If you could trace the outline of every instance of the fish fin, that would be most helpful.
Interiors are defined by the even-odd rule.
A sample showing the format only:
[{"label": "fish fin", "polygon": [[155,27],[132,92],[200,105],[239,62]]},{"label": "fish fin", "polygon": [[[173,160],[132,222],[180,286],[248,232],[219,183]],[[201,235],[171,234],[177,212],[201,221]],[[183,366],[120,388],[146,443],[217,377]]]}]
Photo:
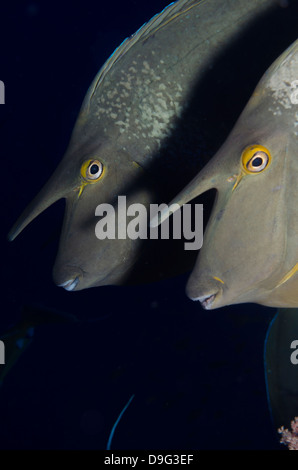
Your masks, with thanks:
[{"label": "fish fin", "polygon": [[117,426],[123,415],[133,399],[135,395],[133,394],[120,413],[113,426],[110,434],[109,437],[106,450],[110,450],[113,437]]},{"label": "fish fin", "polygon": [[170,4],[163,10],[146,23],[133,34],[122,42],[101,68],[92,83],[85,98],[82,108],[82,110],[87,111],[91,100],[96,90],[100,85],[113,65],[137,42],[145,39],[156,33],[156,31],[163,27],[180,15],[188,11],[195,6],[202,2],[202,0],[185,0],[178,2],[174,2]]}]

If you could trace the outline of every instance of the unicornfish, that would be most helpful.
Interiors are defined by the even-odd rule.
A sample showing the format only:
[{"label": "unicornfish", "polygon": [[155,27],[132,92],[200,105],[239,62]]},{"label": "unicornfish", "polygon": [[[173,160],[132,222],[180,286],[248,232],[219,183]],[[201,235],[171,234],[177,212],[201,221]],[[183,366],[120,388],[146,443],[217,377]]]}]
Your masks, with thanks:
[{"label": "unicornfish", "polygon": [[[183,152],[179,155],[184,171],[180,171],[174,149],[169,150],[169,144],[180,123],[187,115],[193,93],[206,72],[211,71],[220,53],[238,39],[255,19],[264,15],[277,5],[275,0],[200,1],[192,0],[181,0],[171,4],[121,44],[103,66],[92,83],[84,100],[65,155],[50,179],[14,225],[9,235],[11,241],[37,216],[61,197],[66,199],[66,207],[58,254],[53,271],[54,282],[69,291],[110,284],[123,284],[126,280],[144,249],[139,240],[120,236],[118,232],[125,233],[126,223],[119,215],[117,203],[119,194],[126,196],[127,207],[134,203],[143,204],[146,208],[160,191],[168,201],[189,179],[184,181],[189,163],[196,164],[188,148],[189,140],[194,143],[199,134],[195,119],[184,127],[191,137],[183,137]],[[110,204],[115,210],[115,223],[117,230],[115,238],[98,239],[95,234],[95,226],[103,215],[95,210],[103,204]],[[173,168],[179,178],[168,178]]]},{"label": "unicornfish", "polygon": [[[187,294],[191,299],[199,301],[205,309],[213,309],[231,304],[251,302],[274,307],[298,307],[298,96],[298,39],[280,55],[263,76],[227,139],[215,155],[204,168],[172,202],[180,207],[211,188],[217,189],[216,200],[204,236],[203,245],[187,285]],[[165,210],[160,220],[164,220],[169,214],[169,210]],[[152,225],[159,223],[156,219],[151,221]]]}]

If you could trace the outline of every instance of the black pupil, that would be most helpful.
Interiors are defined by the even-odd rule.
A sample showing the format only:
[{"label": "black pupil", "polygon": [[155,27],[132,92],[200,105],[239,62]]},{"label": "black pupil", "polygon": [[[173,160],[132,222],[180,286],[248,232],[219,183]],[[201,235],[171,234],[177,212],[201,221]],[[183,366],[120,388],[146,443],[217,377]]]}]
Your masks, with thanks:
[{"label": "black pupil", "polygon": [[263,162],[262,158],[258,157],[256,157],[252,162],[252,166],[254,167],[258,167],[262,165],[263,163]]},{"label": "black pupil", "polygon": [[91,169],[90,167],[90,172],[92,175],[96,175],[94,174],[98,173],[99,169],[99,166],[96,164],[92,164]]}]

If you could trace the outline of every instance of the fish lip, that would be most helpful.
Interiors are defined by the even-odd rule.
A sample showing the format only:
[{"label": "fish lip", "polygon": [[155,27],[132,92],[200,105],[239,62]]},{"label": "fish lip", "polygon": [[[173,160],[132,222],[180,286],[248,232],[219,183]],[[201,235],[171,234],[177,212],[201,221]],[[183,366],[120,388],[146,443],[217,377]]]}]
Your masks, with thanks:
[{"label": "fish lip", "polygon": [[200,296],[195,298],[191,298],[191,300],[200,302],[202,307],[206,310],[211,310],[215,300],[216,300],[218,293],[219,292],[214,292],[216,293],[206,295],[204,296]]},{"label": "fish lip", "polygon": [[77,277],[73,279],[70,279],[61,284],[58,284],[58,287],[62,287],[66,290],[69,291],[73,291],[76,287],[79,282],[79,277]]}]

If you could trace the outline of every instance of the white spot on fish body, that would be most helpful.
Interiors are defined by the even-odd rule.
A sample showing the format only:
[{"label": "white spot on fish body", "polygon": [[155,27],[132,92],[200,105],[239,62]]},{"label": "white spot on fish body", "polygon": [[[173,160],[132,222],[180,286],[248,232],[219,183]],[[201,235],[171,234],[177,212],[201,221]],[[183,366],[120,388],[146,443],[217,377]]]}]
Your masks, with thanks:
[{"label": "white spot on fish body", "polygon": [[128,80],[128,82],[122,82],[124,81],[120,82],[120,86],[121,85],[127,89],[127,90],[131,90],[132,88],[131,84]]},{"label": "white spot on fish body", "polygon": [[115,89],[111,91],[109,91],[107,92],[107,96],[109,99],[113,99],[116,94],[117,96],[117,90]]},{"label": "white spot on fish body", "polygon": [[165,100],[161,98],[158,98],[157,101],[160,105],[162,107],[166,110],[167,110],[167,104]]},{"label": "white spot on fish body", "polygon": [[129,126],[130,125],[126,122],[122,121],[116,121],[115,124],[122,127],[128,128]]},{"label": "white spot on fish body", "polygon": [[265,86],[271,90],[274,99],[282,106],[286,109],[290,109],[292,106],[291,98],[292,90],[291,84],[295,78],[294,76],[297,72],[297,60],[294,55],[291,57],[287,56],[282,62],[277,64],[270,75]]}]

